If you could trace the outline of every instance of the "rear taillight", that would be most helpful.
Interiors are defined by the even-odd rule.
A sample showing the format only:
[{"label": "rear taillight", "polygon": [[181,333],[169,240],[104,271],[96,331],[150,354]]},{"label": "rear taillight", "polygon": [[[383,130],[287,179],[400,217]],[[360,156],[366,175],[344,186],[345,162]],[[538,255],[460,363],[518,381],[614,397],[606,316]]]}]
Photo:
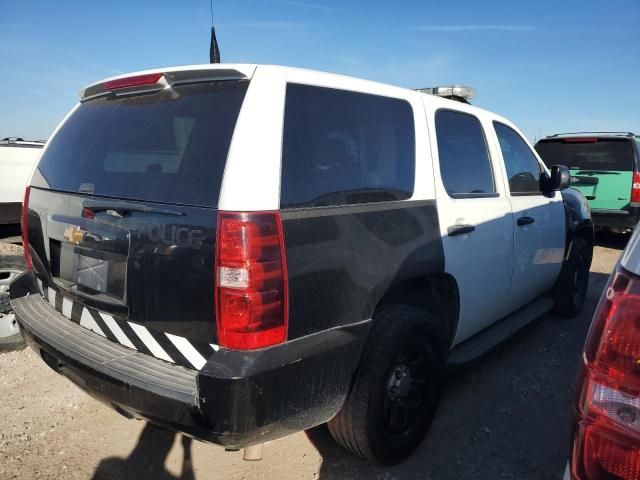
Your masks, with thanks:
[{"label": "rear taillight", "polygon": [[219,212],[217,230],[216,275],[216,308],[218,341],[221,346],[234,349],[257,349],[280,343],[286,340],[288,323],[288,302],[287,277],[283,235],[280,217],[277,212],[255,212],[249,213]]},{"label": "rear taillight", "polygon": [[634,203],[640,203],[640,172],[634,172],[632,183],[631,198],[631,202]]},{"label": "rear taillight", "polygon": [[153,73],[151,74],[145,74],[127,77],[104,82],[103,86],[104,90],[113,90],[148,85],[156,84],[164,74],[160,73]]},{"label": "rear taillight", "polygon": [[640,480],[640,278],[617,266],[606,287],[595,314],[585,347],[584,362],[578,387],[577,424],[574,441],[572,472],[575,479],[584,480],[603,480],[607,479]]},{"label": "rear taillight", "polygon": [[28,207],[31,187],[27,186],[25,192],[22,208],[21,215],[21,230],[23,247],[24,253],[27,269],[31,271],[33,269],[31,257],[29,248],[28,235]]}]

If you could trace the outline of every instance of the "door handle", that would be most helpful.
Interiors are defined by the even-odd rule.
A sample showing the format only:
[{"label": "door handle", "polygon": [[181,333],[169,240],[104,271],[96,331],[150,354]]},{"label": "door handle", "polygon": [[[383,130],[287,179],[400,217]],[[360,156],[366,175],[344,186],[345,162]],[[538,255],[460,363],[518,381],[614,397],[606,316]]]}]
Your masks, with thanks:
[{"label": "door handle", "polygon": [[448,236],[455,236],[470,233],[474,231],[475,230],[475,226],[466,224],[461,224],[457,225],[454,225],[447,228]]},{"label": "door handle", "polygon": [[535,223],[535,219],[531,217],[527,216],[524,216],[517,219],[517,225],[522,226],[523,226]]}]

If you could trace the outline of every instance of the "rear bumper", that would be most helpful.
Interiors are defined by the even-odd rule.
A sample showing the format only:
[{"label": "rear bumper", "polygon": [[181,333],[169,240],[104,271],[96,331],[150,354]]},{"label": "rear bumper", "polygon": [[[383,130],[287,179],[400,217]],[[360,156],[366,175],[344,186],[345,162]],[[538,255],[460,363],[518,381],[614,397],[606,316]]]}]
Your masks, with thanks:
[{"label": "rear bumper", "polygon": [[592,219],[596,228],[632,229],[637,225],[640,220],[640,206],[631,206],[624,210],[616,210],[594,209],[591,210]]},{"label": "rear bumper", "polygon": [[126,415],[144,419],[164,427],[183,432],[198,439],[230,448],[238,448],[271,440],[323,423],[333,417],[344,402],[370,326],[369,321],[312,335],[263,350],[243,352],[222,349],[211,357],[200,371],[184,368],[138,352],[112,342],[67,319],[49,305],[37,292],[33,275],[27,272],[17,280],[11,290],[13,307],[27,343],[55,370],[69,379],[92,396]]}]

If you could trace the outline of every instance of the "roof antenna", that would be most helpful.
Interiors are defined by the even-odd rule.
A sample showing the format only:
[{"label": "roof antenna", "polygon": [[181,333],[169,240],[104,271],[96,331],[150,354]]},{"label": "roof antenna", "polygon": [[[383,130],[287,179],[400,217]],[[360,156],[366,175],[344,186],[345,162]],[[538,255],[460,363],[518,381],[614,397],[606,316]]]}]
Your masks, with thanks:
[{"label": "roof antenna", "polygon": [[220,63],[220,54],[216,37],[213,19],[213,0],[210,0],[211,24],[211,33],[210,50],[209,54],[210,58],[210,63],[215,64]]}]

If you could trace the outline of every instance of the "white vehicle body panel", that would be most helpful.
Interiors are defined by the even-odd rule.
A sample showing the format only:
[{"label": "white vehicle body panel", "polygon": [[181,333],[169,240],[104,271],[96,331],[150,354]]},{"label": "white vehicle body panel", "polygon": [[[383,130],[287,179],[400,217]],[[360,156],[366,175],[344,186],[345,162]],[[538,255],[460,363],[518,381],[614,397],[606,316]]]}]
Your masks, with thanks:
[{"label": "white vehicle body panel", "polygon": [[[502,179],[503,168],[492,150],[490,151],[496,189],[498,196],[481,198],[453,198],[448,195],[441,176],[435,126],[435,115],[437,110],[444,109],[469,113],[479,119],[487,135],[487,127],[491,122],[490,113],[474,107],[425,95],[423,101],[429,123],[439,222],[445,257],[445,271],[456,279],[460,296],[458,328],[453,344],[454,346],[509,313],[509,306],[505,299],[509,294],[511,286],[513,250],[513,224],[511,216],[511,208]],[[470,225],[476,228],[472,233],[448,237],[448,228],[455,225]]]},{"label": "white vehicle body panel", "polygon": [[0,204],[5,203],[21,203],[24,197],[25,189],[28,184],[32,171],[38,160],[42,151],[42,147],[10,146],[0,146]]},{"label": "white vehicle body panel", "polygon": [[292,83],[333,88],[406,100],[413,108],[416,133],[415,146],[417,160],[414,193],[409,200],[434,199],[433,173],[429,162],[421,159],[428,159],[430,150],[426,123],[421,102],[421,95],[414,91],[369,81],[327,73],[279,66],[258,66],[253,74],[235,129],[228,156],[218,205],[221,210],[244,211],[277,210],[280,206],[280,181],[283,121],[287,83]]},{"label": "white vehicle body panel", "polygon": [[247,211],[274,210],[279,207],[280,187],[280,171],[285,90],[285,70],[281,67],[264,66],[257,69],[250,84],[240,111],[228,153],[218,204],[219,209],[231,211]]},{"label": "white vehicle body panel", "polygon": [[622,267],[631,272],[637,275],[640,275],[640,227],[636,227],[634,232],[620,260]]},{"label": "white vehicle body panel", "polygon": [[[520,196],[510,195],[506,168],[502,168],[503,182],[511,204],[514,236],[514,249],[513,274],[509,305],[511,310],[519,308],[549,290],[559,275],[565,250],[566,234],[564,204],[560,192],[555,192],[552,198],[541,194]],[[506,119],[497,116],[493,119],[511,128],[519,134],[538,161],[542,171],[548,171],[536,152],[519,129]],[[492,124],[487,133],[501,165],[505,165],[497,136]],[[517,224],[518,219],[526,216],[534,218],[534,223],[522,226]]]}]

